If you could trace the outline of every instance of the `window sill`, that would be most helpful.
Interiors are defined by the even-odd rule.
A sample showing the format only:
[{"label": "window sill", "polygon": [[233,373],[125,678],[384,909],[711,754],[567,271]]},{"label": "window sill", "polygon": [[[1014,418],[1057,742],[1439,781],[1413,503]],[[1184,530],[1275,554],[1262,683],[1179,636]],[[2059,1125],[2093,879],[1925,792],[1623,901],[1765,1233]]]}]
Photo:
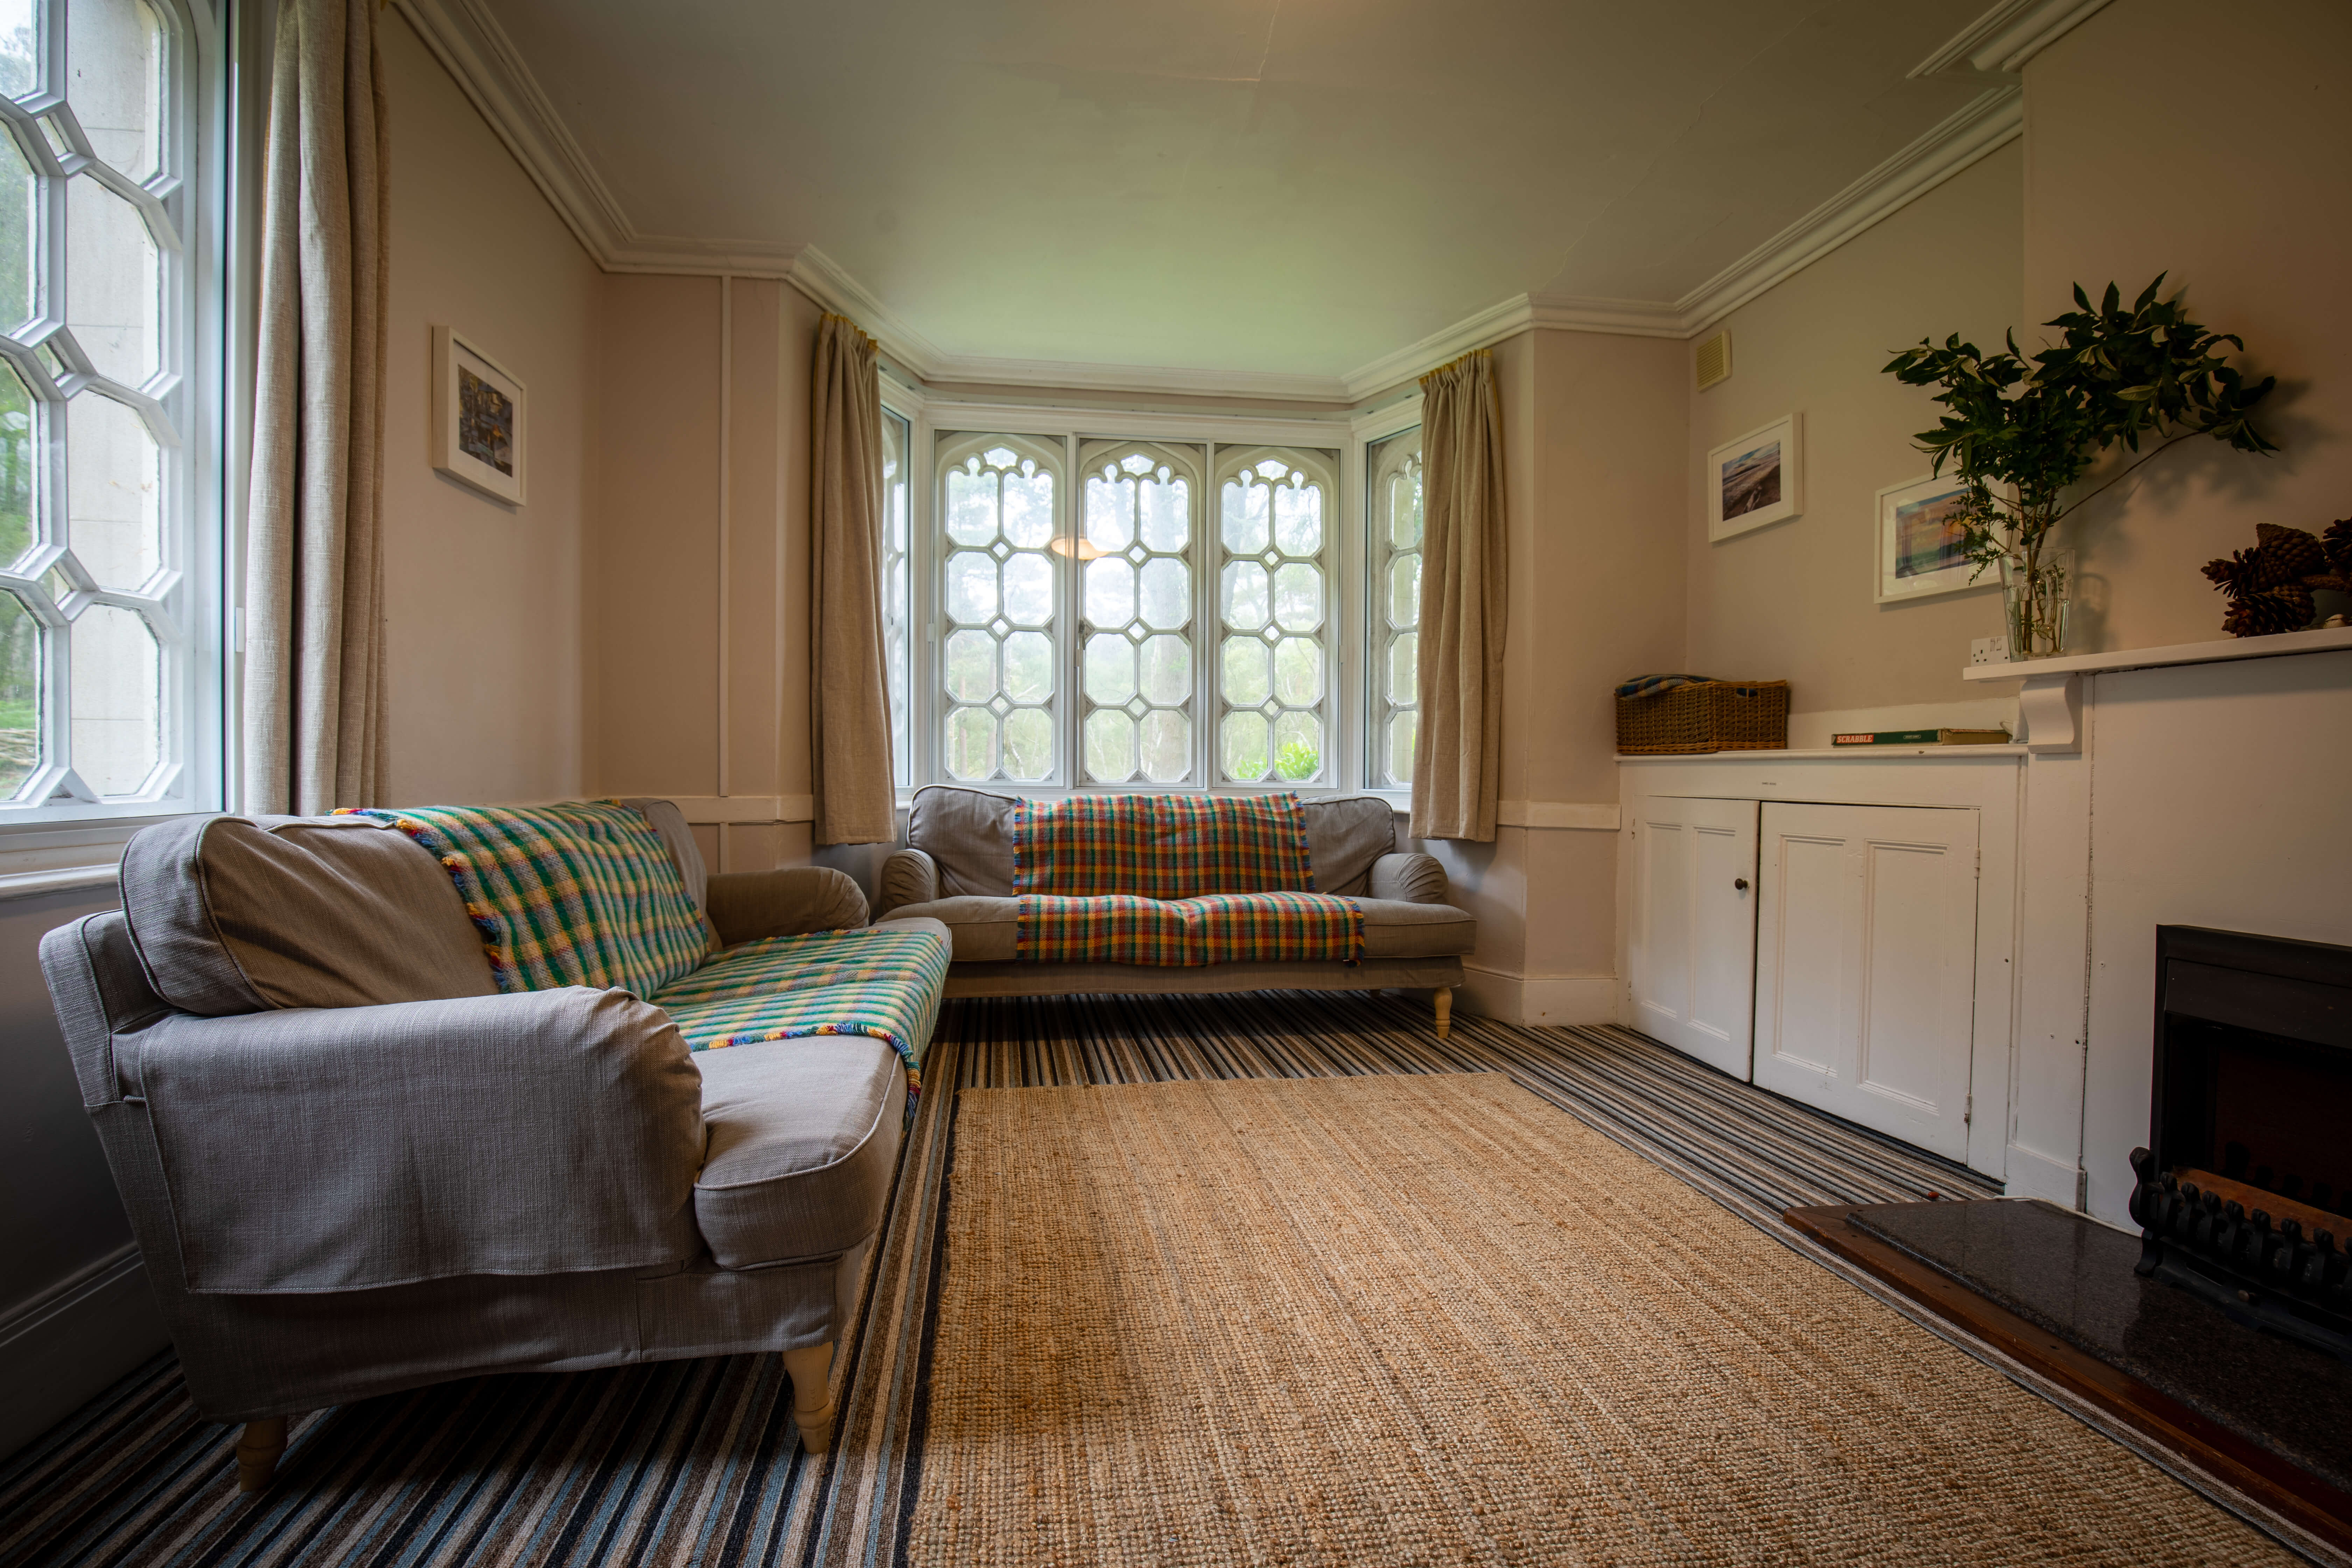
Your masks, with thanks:
[{"label": "window sill", "polygon": [[34,822],[0,826],[0,899],[19,898],[81,887],[97,887],[113,882],[124,846],[141,828],[189,813],[168,812],[95,820]]}]

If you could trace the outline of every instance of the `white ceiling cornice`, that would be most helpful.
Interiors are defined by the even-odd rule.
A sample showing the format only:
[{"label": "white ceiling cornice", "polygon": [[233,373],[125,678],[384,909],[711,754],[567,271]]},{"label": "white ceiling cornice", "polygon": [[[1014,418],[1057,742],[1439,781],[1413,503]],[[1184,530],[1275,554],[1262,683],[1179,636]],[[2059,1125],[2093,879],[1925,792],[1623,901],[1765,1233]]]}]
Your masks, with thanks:
[{"label": "white ceiling cornice", "polygon": [[[1722,272],[1675,301],[1602,300],[1537,293],[1512,297],[1342,375],[1024,360],[950,353],[888,309],[880,299],[814,246],[644,235],[635,229],[483,0],[392,0],[602,269],[611,272],[768,278],[787,281],[815,302],[859,322],[908,374],[932,383],[1353,403],[1404,383],[1455,357],[1536,328],[1686,340],[2018,135],[2022,126],[2021,89],[2010,81],[1986,92]],[[1911,74],[1930,74],[1961,59],[2021,60],[2100,8],[2107,0],[2004,0]],[[1978,68],[2014,71],[2012,63]]]},{"label": "white ceiling cornice", "polygon": [[2001,0],[1907,73],[1912,79],[1963,69],[1990,73],[2016,73],[2037,53],[2104,7],[2109,0]]}]

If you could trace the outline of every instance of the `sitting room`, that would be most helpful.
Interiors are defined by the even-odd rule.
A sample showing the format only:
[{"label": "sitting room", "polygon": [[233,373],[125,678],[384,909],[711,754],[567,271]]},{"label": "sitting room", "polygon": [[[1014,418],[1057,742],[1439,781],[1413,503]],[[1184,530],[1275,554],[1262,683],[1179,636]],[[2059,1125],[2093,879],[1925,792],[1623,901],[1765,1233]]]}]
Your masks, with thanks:
[{"label": "sitting room", "polygon": [[1669,0],[1658,5],[561,4],[554,0],[0,0],[0,1568],[943,1567],[951,1564],[2352,1564],[2352,11],[2326,0]]}]

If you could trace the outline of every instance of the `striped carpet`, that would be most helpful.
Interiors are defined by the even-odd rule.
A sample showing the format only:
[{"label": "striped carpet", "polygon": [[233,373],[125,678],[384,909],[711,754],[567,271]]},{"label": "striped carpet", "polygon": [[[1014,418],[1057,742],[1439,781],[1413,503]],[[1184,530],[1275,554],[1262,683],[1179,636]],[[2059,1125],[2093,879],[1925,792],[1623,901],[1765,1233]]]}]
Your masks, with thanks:
[{"label": "striped carpet", "polygon": [[975,999],[948,1003],[849,1374],[853,1383],[834,1455],[814,1461],[800,1449],[777,1357],[744,1357],[586,1373],[479,1378],[315,1413],[296,1422],[278,1487],[250,1501],[234,1494],[233,1429],[196,1419],[168,1355],[136,1373],[0,1468],[0,1568],[66,1563],[443,1568],[491,1563],[869,1565],[898,1563],[921,1471],[929,1342],[945,1237],[941,1210],[956,1088],[1498,1070],[1597,1131],[1644,1154],[1791,1246],[1776,1215],[1790,1205],[1984,1195],[1994,1188],[1975,1174],[1733,1081],[1624,1029],[1523,1028],[1462,1016],[1449,1043],[1434,1041],[1426,1005],[1381,994],[1275,994],[1244,997]]}]

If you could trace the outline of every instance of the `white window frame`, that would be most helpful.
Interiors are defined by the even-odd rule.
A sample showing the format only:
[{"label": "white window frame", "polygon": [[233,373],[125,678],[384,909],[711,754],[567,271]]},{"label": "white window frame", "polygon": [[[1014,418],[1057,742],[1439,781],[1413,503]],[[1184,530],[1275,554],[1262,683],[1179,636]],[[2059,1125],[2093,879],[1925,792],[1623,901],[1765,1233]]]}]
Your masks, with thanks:
[{"label": "white window frame", "polygon": [[[142,416],[158,441],[163,524],[159,571],[136,591],[107,591],[78,581],[65,601],[73,609],[112,604],[142,613],[170,661],[163,695],[169,745],[140,793],[96,799],[70,767],[70,647],[54,636],[44,666],[44,763],[14,802],[0,803],[0,869],[89,858],[85,849],[118,842],[148,820],[220,808],[226,781],[224,570],[227,558],[224,426],[228,71],[218,13],[208,0],[148,0],[170,35],[167,66],[175,79],[160,136],[168,150],[164,171],[136,185],[108,169],[100,183],[171,226],[155,239],[169,273],[158,315],[160,373],[139,388],[101,379],[86,354],[68,345],[64,215],[68,177],[97,178],[93,152],[74,119],[65,84],[68,55],[60,0],[41,0],[50,26],[38,91],[21,100],[0,100],[0,116],[41,181],[39,245],[51,285],[37,321],[1,351],[45,407],[38,548],[5,583],[20,592],[57,563],[68,480],[60,426],[67,400],[96,384]],[[65,152],[53,150],[37,122],[46,115],[64,131]],[[53,376],[33,351],[48,343],[66,369]]]},{"label": "white window frame", "polygon": [[1380,629],[1372,616],[1378,601],[1379,579],[1388,563],[1373,540],[1376,510],[1370,472],[1372,449],[1387,439],[1422,426],[1424,397],[1417,389],[1399,402],[1356,416],[1351,422],[1350,473],[1356,482],[1356,503],[1351,514],[1355,525],[1349,531],[1358,551],[1353,578],[1362,615],[1352,647],[1358,662],[1355,686],[1350,687],[1349,706],[1356,717],[1358,743],[1351,756],[1362,793],[1381,795],[1402,811],[1410,808],[1411,789],[1386,785],[1372,756],[1381,704],[1374,681],[1373,659]]},{"label": "white window frame", "polygon": [[[1390,724],[1397,711],[1418,709],[1417,701],[1396,703],[1385,690],[1390,628],[1387,619],[1388,581],[1397,555],[1420,552],[1425,564],[1427,552],[1418,545],[1411,552],[1399,551],[1394,544],[1391,521],[1385,503],[1388,480],[1405,463],[1423,460],[1420,429],[1416,424],[1366,443],[1366,721],[1365,777],[1377,787],[1410,795],[1410,784],[1391,785],[1383,754]],[[1417,605],[1414,633],[1420,628]]]},{"label": "white window frame", "polygon": [[[1260,781],[1230,781],[1221,775],[1222,732],[1230,710],[1223,693],[1223,646],[1231,633],[1219,617],[1212,620],[1213,683],[1216,689],[1210,713],[1215,733],[1211,748],[1213,782],[1236,788],[1307,789],[1328,786],[1343,773],[1336,748],[1340,730],[1337,715],[1345,703],[1339,686],[1342,584],[1339,565],[1341,536],[1349,530],[1349,514],[1343,504],[1339,466],[1346,460],[1341,454],[1297,446],[1227,446],[1216,452],[1213,474],[1210,544],[1206,566],[1212,581],[1212,611],[1214,617],[1223,573],[1229,563],[1257,559],[1229,554],[1223,534],[1223,488],[1268,459],[1279,461],[1323,489],[1325,495],[1322,548],[1312,561],[1323,574],[1326,605],[1323,623],[1315,630],[1324,647],[1322,697],[1313,708],[1323,735],[1318,774],[1309,780],[1281,780],[1275,770],[1280,744],[1269,736],[1268,772]],[[1269,579],[1268,626],[1274,626],[1273,588]],[[1266,640],[1269,660],[1281,633]]]},{"label": "white window frame", "polygon": [[1205,449],[1197,444],[1129,438],[1084,438],[1079,444],[1081,466],[1073,487],[1073,537],[1085,539],[1085,499],[1087,481],[1098,478],[1103,467],[1134,454],[1168,468],[1186,482],[1190,502],[1187,545],[1181,553],[1190,574],[1190,617],[1182,630],[1192,648],[1192,689],[1182,707],[1191,727],[1187,773],[1181,780],[1167,782],[1150,780],[1140,770],[1125,782],[1099,783],[1085,778],[1084,730],[1094,705],[1084,686],[1084,646],[1096,632],[1084,616],[1084,559],[1076,562],[1078,645],[1072,660],[1079,684],[1074,689],[1072,775],[1083,788],[1108,791],[1157,792],[1197,789],[1206,776],[1213,747],[1204,744],[1203,718],[1213,700],[1213,647],[1203,648],[1204,610],[1213,613],[1213,584],[1203,592],[1202,560],[1203,536],[1214,526]]}]

